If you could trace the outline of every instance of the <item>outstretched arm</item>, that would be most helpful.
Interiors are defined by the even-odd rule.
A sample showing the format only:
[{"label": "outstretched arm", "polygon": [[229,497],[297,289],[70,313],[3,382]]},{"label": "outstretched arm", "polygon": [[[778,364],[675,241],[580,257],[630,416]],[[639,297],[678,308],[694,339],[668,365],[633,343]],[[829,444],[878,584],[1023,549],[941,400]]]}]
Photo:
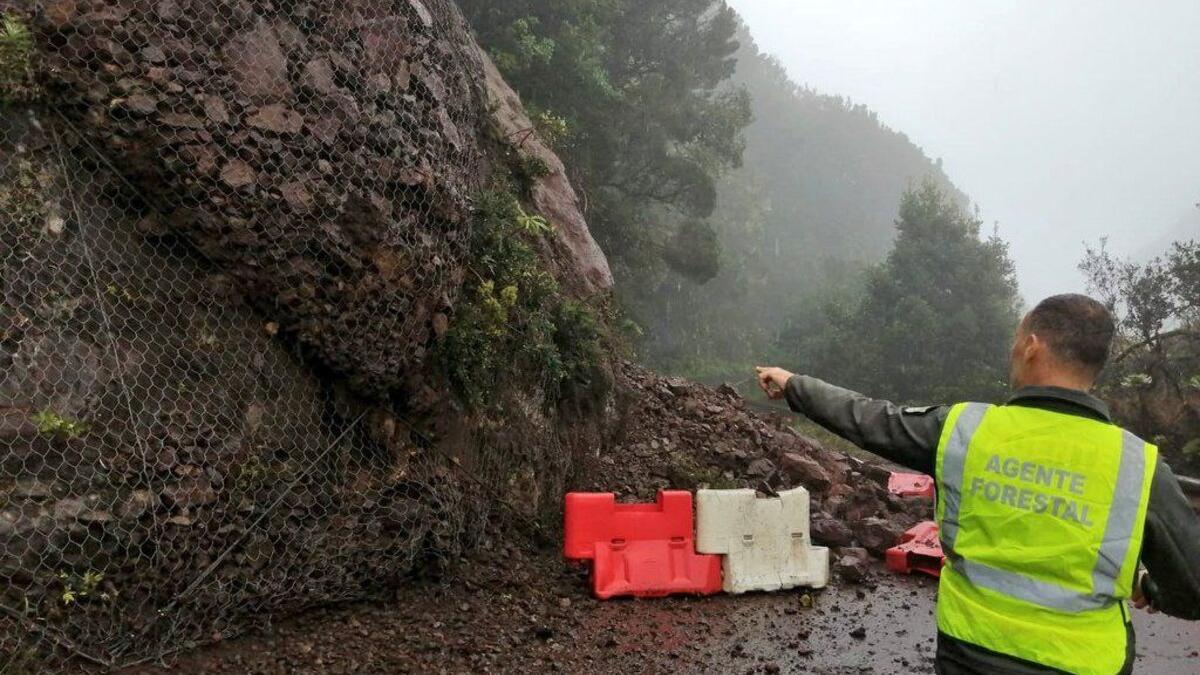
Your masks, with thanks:
[{"label": "outstretched arm", "polygon": [[858,393],[835,386],[813,377],[793,374],[779,368],[759,368],[760,386],[774,399],[784,399],[793,410],[808,417],[821,426],[866,450],[889,460],[929,475],[934,475],[937,449],[942,428],[949,413],[949,406],[935,406],[920,408],[898,406],[890,401],[868,398]]}]

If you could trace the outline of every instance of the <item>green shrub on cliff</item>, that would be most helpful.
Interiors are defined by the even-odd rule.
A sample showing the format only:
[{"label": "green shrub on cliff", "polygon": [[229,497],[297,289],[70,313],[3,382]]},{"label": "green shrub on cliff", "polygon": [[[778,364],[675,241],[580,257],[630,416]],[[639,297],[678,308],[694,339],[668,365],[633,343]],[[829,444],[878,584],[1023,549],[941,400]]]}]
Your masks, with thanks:
[{"label": "green shrub on cliff", "polygon": [[32,35],[22,19],[15,15],[6,13],[0,19],[0,104],[10,104],[26,102],[35,98],[37,92],[33,80],[32,60],[33,54],[33,40]]},{"label": "green shrub on cliff", "polygon": [[546,393],[547,403],[553,404],[571,392],[592,391],[607,385],[600,366],[604,353],[602,322],[587,304],[565,297],[553,277],[541,267],[539,256],[530,241],[553,230],[549,227],[530,227],[530,217],[511,193],[502,190],[483,194],[476,200],[476,218],[470,269],[452,320],[437,349],[437,361],[456,395],[471,408],[486,407],[497,388],[506,383],[538,384]]}]

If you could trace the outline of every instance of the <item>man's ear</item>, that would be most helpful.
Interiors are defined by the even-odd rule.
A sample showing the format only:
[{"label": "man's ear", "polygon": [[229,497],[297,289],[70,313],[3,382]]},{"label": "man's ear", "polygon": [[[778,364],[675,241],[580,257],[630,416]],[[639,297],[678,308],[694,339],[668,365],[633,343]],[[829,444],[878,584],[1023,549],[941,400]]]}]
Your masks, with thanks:
[{"label": "man's ear", "polygon": [[1023,356],[1028,363],[1040,359],[1045,350],[1045,344],[1036,333],[1030,332],[1025,335],[1024,345],[1022,347]]}]

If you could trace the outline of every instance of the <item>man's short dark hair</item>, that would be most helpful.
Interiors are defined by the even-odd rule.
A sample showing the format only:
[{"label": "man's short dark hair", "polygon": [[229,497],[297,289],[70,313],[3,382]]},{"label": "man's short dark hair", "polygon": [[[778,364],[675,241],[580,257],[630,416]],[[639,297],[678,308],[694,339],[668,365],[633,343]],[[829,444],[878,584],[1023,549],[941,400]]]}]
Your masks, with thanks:
[{"label": "man's short dark hair", "polygon": [[1048,344],[1052,352],[1064,361],[1087,369],[1094,375],[1098,374],[1107,362],[1115,331],[1115,324],[1111,313],[1103,304],[1089,297],[1078,294],[1064,294],[1050,297],[1039,303],[1027,316],[1027,330],[1037,335]]}]

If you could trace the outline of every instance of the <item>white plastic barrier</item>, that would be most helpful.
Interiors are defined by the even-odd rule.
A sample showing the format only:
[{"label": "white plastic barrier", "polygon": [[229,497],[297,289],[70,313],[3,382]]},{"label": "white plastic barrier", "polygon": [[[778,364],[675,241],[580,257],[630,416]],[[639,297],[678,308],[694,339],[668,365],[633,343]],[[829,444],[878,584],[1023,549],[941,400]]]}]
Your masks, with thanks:
[{"label": "white plastic barrier", "polygon": [[699,553],[723,555],[723,589],[731,594],[759,590],[765,591],[805,586],[819,589],[827,584],[829,573],[829,549],[810,545],[809,493],[803,487],[779,493],[777,498],[757,498],[755,490],[697,490],[697,529],[696,548]]}]

